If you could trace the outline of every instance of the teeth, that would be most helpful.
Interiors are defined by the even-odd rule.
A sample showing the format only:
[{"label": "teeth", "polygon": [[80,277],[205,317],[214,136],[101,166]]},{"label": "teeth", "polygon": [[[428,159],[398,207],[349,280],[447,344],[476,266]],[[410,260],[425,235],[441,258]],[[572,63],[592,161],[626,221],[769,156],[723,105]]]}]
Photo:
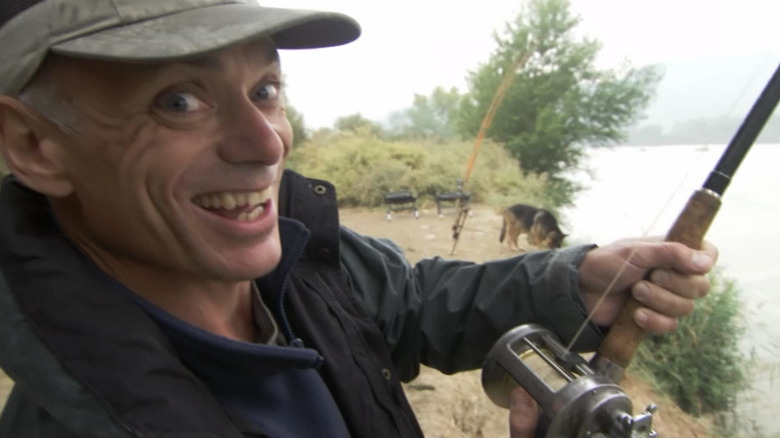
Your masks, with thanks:
[{"label": "teeth", "polygon": [[250,192],[247,196],[247,198],[246,203],[250,205],[255,205],[260,204],[264,202],[259,192]]},{"label": "teeth", "polygon": [[248,212],[243,212],[238,215],[237,220],[240,221],[253,221],[264,212],[264,207],[260,206]]},{"label": "teeth", "polygon": [[229,210],[235,209],[237,205],[236,196],[232,194],[228,193],[222,193],[220,197],[221,203],[223,208]]},{"label": "teeth", "polygon": [[259,207],[263,204],[271,197],[271,187],[261,191],[243,192],[224,192],[198,196],[193,199],[194,204],[207,209],[219,209],[232,210],[239,207],[255,207],[251,212],[241,213],[240,217],[245,215],[257,217],[264,209]]}]

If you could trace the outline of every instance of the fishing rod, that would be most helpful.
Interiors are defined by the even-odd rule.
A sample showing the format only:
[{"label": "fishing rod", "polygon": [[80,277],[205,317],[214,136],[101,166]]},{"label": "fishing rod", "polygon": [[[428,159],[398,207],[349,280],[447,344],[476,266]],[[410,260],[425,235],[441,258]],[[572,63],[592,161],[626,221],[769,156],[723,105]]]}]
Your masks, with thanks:
[{"label": "fishing rod", "polygon": [[[637,348],[645,336],[645,331],[634,322],[633,316],[640,303],[630,296],[595,355],[589,362],[562,345],[552,332],[536,324],[528,324],[517,327],[504,334],[493,346],[483,365],[482,378],[483,388],[493,403],[508,408],[510,391],[519,385],[529,392],[543,410],[539,424],[546,438],[574,437],[579,438],[655,438],[657,434],[652,427],[652,417],[657,407],[652,405],[636,416],[632,416],[632,403],[619,384]],[[780,100],[780,69],[779,65],[703,185],[693,193],[667,234],[665,240],[682,243],[692,248],[700,249],[707,231],[721,205],[721,198],[739,166],[758,136]]]}]

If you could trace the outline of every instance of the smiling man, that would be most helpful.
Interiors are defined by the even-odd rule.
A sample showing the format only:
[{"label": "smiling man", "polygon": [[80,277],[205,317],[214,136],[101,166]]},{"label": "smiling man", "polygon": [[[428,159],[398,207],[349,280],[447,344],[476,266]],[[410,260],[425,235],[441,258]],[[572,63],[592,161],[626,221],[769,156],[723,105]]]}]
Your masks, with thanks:
[{"label": "smiling man", "polygon": [[[414,437],[422,434],[400,384],[415,377],[422,363],[450,373],[479,367],[495,339],[517,324],[537,321],[568,341],[616,274],[616,291],[595,314],[578,347],[593,348],[630,292],[644,304],[634,317],[640,326],[654,332],[671,331],[709,286],[705,276],[717,254],[712,246],[698,252],[673,243],[633,241],[602,247],[580,246],[480,264],[436,258],[410,266],[395,244],[359,235],[339,225],[333,186],[283,169],[293,139],[282,94],[282,69],[277,49],[326,47],[351,42],[361,33],[355,20],[341,14],[260,7],[249,0],[7,0],[0,7],[0,150],[11,172],[0,189],[0,366],[17,382],[0,420],[0,437]],[[534,405],[522,391],[515,391],[509,433],[516,438],[531,437],[536,420]],[[636,254],[629,269],[620,270],[631,253]]]},{"label": "smiling man", "polygon": [[[49,126],[57,162],[63,171],[27,181],[28,186],[43,193],[56,193],[50,204],[61,228],[74,244],[105,273],[154,303],[163,303],[174,315],[225,336],[245,340],[253,340],[251,317],[246,279],[259,277],[271,271],[278,263],[281,255],[275,194],[292,137],[281,97],[281,73],[277,53],[270,38],[238,45],[193,61],[150,66],[79,60],[53,55],[44,68],[45,74],[31,82],[28,94],[39,95],[51,87],[60,91],[52,97],[72,105],[73,134],[58,135],[56,126]],[[16,148],[7,154],[22,179],[33,170],[22,170],[24,163],[46,165],[50,162],[22,161]],[[46,100],[22,94],[20,100],[45,113]],[[40,120],[43,130],[51,124]],[[13,102],[21,114],[25,108]]]}]

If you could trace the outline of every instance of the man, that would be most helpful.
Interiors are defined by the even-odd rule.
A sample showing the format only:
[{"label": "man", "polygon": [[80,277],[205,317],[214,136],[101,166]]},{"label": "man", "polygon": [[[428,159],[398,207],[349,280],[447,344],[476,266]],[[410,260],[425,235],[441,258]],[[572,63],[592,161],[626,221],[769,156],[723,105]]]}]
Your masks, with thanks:
[{"label": "man", "polygon": [[[360,35],[357,23],[341,14],[263,8],[251,2],[214,0],[15,0],[0,5],[0,148],[12,175],[3,181],[0,204],[0,365],[16,383],[0,422],[0,437],[410,437],[422,435],[399,382],[414,378],[422,362],[448,373],[479,367],[492,342],[514,325],[534,321],[553,329],[564,341],[570,339],[631,252],[637,253],[579,342],[578,348],[593,348],[630,291],[645,305],[634,317],[640,326],[652,332],[671,331],[709,286],[705,276],[717,254],[710,245],[700,253],[676,244],[634,241],[602,247],[584,246],[481,264],[436,259],[409,266],[400,250],[389,242],[364,237],[338,225],[334,187],[282,169],[293,138],[282,100],[282,72],[276,48],[319,47],[347,43]],[[515,391],[510,418],[511,435],[517,438],[531,436],[535,423],[535,406],[522,391]],[[652,268],[651,282],[642,280]]]}]

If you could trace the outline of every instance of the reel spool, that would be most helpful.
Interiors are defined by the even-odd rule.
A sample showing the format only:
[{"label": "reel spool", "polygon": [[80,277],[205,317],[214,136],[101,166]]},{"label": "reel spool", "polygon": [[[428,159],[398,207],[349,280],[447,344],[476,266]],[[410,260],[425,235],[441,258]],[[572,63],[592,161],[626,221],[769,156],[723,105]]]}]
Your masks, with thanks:
[{"label": "reel spool", "polygon": [[658,435],[652,429],[652,415],[657,407],[650,405],[646,411],[636,416],[632,416],[632,403],[622,389],[611,379],[595,372],[584,358],[566,349],[552,332],[536,324],[526,324],[515,328],[503,335],[494,345],[488,354],[482,370],[482,386],[492,402],[501,407],[508,408],[510,391],[520,385],[537,401],[543,412],[538,426],[544,431],[544,438],[654,438]]}]

